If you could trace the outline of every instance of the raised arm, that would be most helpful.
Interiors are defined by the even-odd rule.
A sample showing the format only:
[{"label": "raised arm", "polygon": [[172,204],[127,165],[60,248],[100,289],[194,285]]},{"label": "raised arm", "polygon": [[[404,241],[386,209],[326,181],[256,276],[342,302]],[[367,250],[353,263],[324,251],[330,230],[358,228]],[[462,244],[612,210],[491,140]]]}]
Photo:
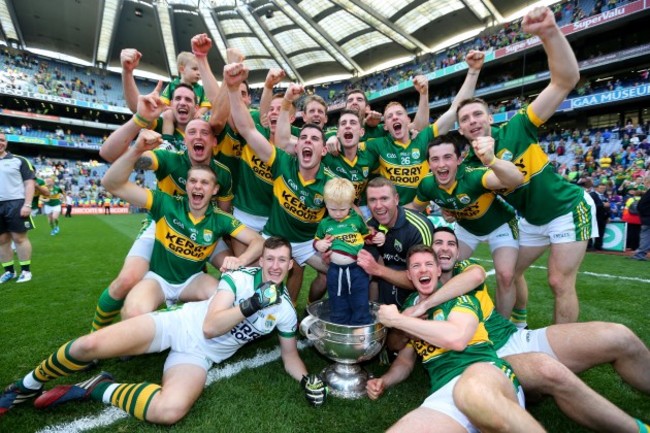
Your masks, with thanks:
[{"label": "raised arm", "polygon": [[[229,120],[230,114],[230,102],[228,96],[228,88],[223,84],[219,89],[216,95],[215,100],[211,100],[212,110],[209,122],[215,134],[216,135],[220,134]],[[228,48],[226,51],[227,59],[227,63],[240,63],[244,61],[245,57],[237,48]],[[231,121],[231,127],[234,127]]]},{"label": "raised arm", "polygon": [[270,68],[266,77],[262,94],[260,101],[259,112],[260,110],[260,119],[262,126],[269,127],[268,116],[273,95],[274,87],[284,79],[286,75],[285,71],[279,68]]},{"label": "raised arm", "polygon": [[160,100],[159,93],[163,83],[159,81],[153,92],[147,95],[139,95],[137,98],[137,108],[133,117],[128,121],[110,134],[100,148],[100,156],[109,162],[112,162],[125,153],[131,143],[143,128],[149,128],[154,120],[158,119],[165,106]]},{"label": "raised arm", "polygon": [[139,186],[134,183],[129,181],[129,176],[134,169],[137,162],[145,152],[154,149],[162,143],[162,139],[161,135],[154,131],[143,129],[140,133],[134,145],[115,161],[107,171],[101,181],[103,186],[112,194],[139,207],[145,207],[148,197],[148,190]]},{"label": "raised arm", "polygon": [[428,82],[425,76],[419,75],[413,78],[413,83],[415,88],[419,94],[419,102],[418,109],[412,123],[413,128],[418,131],[425,129],[429,124],[429,103]]},{"label": "raised arm", "polygon": [[439,134],[444,134],[448,132],[453,128],[456,121],[456,114],[457,108],[460,102],[473,96],[478,79],[479,74],[484,62],[485,57],[483,52],[475,50],[470,50],[465,58],[468,68],[466,77],[462,85],[447,111],[437,119],[436,123]]},{"label": "raised arm", "polygon": [[558,107],[578,82],[580,77],[578,63],[572,48],[556,23],[552,11],[547,7],[536,7],[525,15],[522,22],[522,29],[526,32],[539,37],[547,54],[550,76],[550,83],[537,97],[531,104],[532,111],[542,123],[549,119],[555,112]]},{"label": "raised arm", "polygon": [[278,116],[274,139],[274,144],[278,147],[283,149],[290,153],[294,153],[291,136],[291,119],[292,115],[291,111],[294,106],[295,102],[304,92],[304,87],[295,83],[291,83],[287,89],[283,98],[280,112]]},{"label": "raised arm", "polygon": [[483,136],[472,141],[472,146],[475,153],[482,163],[490,169],[483,178],[484,187],[491,190],[508,189],[513,189],[520,185],[524,180],[524,176],[512,162],[497,158],[494,154],[494,139],[490,136]]},{"label": "raised arm", "polygon": [[204,88],[206,96],[211,103],[216,99],[219,86],[217,80],[212,72],[209,64],[207,58],[208,53],[212,46],[212,42],[207,34],[197,34],[191,40],[192,52],[195,56],[201,77],[202,84]]},{"label": "raised arm", "polygon": [[260,159],[265,163],[269,161],[273,153],[273,147],[269,141],[256,129],[254,122],[248,110],[243,101],[239,89],[239,85],[248,77],[248,69],[241,63],[228,64],[224,68],[224,82],[228,89],[229,98],[231,109],[231,115],[237,130],[246,140]]},{"label": "raised arm", "polygon": [[122,69],[122,81],[124,97],[128,108],[134,113],[135,113],[137,109],[138,97],[140,94],[136,84],[133,72],[138,66],[142,55],[137,49],[128,48],[121,51],[120,58]]}]

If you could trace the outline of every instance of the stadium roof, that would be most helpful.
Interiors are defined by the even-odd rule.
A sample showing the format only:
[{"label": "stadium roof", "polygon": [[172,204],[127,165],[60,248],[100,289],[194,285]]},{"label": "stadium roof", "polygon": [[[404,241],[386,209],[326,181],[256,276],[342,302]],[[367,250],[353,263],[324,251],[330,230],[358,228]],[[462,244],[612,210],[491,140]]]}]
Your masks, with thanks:
[{"label": "stadium roof", "polygon": [[0,24],[4,41],[19,48],[48,50],[69,55],[92,64],[119,67],[120,49],[134,47],[143,53],[140,69],[163,76],[176,75],[176,54],[181,51],[190,51],[190,38],[197,33],[209,33],[215,45],[209,57],[213,71],[218,75],[223,68],[226,47],[238,47],[246,56],[246,62],[251,70],[251,82],[262,82],[269,67],[282,67],[292,80],[310,82],[323,77],[363,75],[392,60],[409,58],[430,51],[453,36],[483,29],[487,26],[499,23],[528,3],[520,0],[28,0],[0,0]]}]

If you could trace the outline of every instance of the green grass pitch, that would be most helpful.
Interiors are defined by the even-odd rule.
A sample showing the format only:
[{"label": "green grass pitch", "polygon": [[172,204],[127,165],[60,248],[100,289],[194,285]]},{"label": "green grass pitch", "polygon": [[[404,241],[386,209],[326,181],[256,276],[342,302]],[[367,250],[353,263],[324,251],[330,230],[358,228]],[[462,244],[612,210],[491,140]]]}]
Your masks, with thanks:
[{"label": "green grass pitch", "polygon": [[[100,427],[84,429],[95,421],[109,419],[120,411],[107,411],[107,406],[92,402],[65,405],[54,409],[37,411],[28,403],[17,407],[0,419],[0,432],[22,432],[49,431],[140,432],[176,431],[181,432],[320,432],[363,433],[383,431],[403,415],[420,404],[427,394],[427,377],[421,366],[415,369],[409,380],[390,390],[379,401],[330,399],[324,408],[315,409],[308,406],[298,384],[284,372],[281,362],[277,360],[221,379],[208,386],[186,418],[172,427],[153,426],[127,416]],[[0,387],[22,376],[63,343],[88,331],[98,296],[116,275],[139,227],[142,215],[61,218],[61,234],[50,237],[45,217],[36,217],[37,229],[30,233],[33,249],[33,280],[25,284],[8,283],[0,286]],[[623,323],[631,328],[648,344],[650,340],[650,323],[645,307],[650,299],[650,264],[626,259],[622,256],[589,254],[583,263],[578,281],[582,320],[605,320]],[[635,417],[650,420],[650,399],[623,383],[609,366],[602,366],[581,375],[588,384]],[[111,372],[120,381],[135,382],[148,381],[160,383],[165,353],[138,357],[126,362],[115,360],[103,361],[99,368]],[[530,289],[529,323],[533,328],[549,324],[552,317],[552,296],[546,284],[545,268],[533,268],[526,273]],[[564,416],[549,398],[528,408],[550,432],[585,432]],[[273,335],[241,349],[233,358],[218,367],[222,373],[259,355],[267,354],[277,347],[277,337]],[[330,362],[308,346],[301,354],[310,371],[317,372]],[[53,384],[74,383],[96,374],[98,370],[58,380]],[[386,369],[374,360],[364,366],[377,376]],[[307,289],[305,283],[298,308],[304,310]],[[480,248],[477,258],[489,259],[487,248]],[[492,275],[487,282],[492,288],[495,283]],[[484,260],[483,265],[490,271],[491,263]],[[308,271],[306,281],[310,280],[314,271]],[[543,257],[536,265],[545,265]],[[634,280],[619,277],[639,277]]]}]

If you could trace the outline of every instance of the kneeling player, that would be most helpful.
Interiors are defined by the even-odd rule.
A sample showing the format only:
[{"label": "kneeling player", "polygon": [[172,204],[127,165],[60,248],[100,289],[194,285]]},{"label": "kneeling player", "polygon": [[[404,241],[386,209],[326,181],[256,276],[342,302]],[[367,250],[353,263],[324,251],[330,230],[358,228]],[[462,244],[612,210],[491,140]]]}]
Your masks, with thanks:
[{"label": "kneeling player", "polygon": [[163,386],[149,383],[115,383],[111,375],[104,372],[84,382],[56,387],[40,396],[35,402],[35,407],[44,408],[74,400],[91,399],[108,403],[121,408],[136,417],[153,423],[172,424],[184,417],[200,395],[205,385],[208,370],[213,363],[219,363],[230,357],[245,344],[278,329],[281,355],[286,370],[295,380],[300,380],[310,404],[317,405],[323,404],[328,390],[317,375],[309,375],[297,351],[296,340],[297,316],[283,282],[293,262],[290,243],[283,239],[274,237],[265,241],[259,268],[248,268],[223,275],[216,294],[210,300],[188,303],[179,308],[151,313],[120,322],[66,343],[22,379],[8,386],[0,397],[0,415],[4,415],[11,408],[41,394],[45,382],[83,370],[95,359],[105,359],[120,356],[160,352],[171,348],[165,364],[162,381]]}]

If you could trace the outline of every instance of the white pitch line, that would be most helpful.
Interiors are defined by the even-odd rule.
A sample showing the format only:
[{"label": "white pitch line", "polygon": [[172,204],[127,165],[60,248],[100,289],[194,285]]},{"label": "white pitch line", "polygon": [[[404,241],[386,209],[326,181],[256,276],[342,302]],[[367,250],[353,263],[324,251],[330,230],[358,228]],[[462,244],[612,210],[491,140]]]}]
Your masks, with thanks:
[{"label": "white pitch line", "polygon": [[[78,433],[86,431],[93,428],[107,426],[130,415],[117,407],[109,406],[97,415],[88,416],[70,422],[52,426],[48,426],[43,429],[37,431],[37,433]],[[208,373],[205,386],[207,387],[220,380],[232,377],[247,369],[253,369],[275,361],[280,358],[280,349],[276,348],[269,351],[258,351],[255,356],[231,364],[223,365],[219,365],[209,370]],[[302,350],[306,347],[310,345],[308,342],[298,341],[298,350]]]},{"label": "white pitch line", "polygon": [[[637,277],[633,277],[614,275],[608,274],[596,273],[588,271],[579,271],[579,274],[598,277],[613,279],[619,279],[623,280],[640,282],[645,283],[650,283],[650,279],[646,279]],[[545,266],[534,265],[529,267],[532,268],[547,270]],[[486,259],[475,259],[473,260],[484,262],[488,262],[492,263],[494,261]],[[488,276],[493,274],[495,270],[490,270],[487,274]]]}]

